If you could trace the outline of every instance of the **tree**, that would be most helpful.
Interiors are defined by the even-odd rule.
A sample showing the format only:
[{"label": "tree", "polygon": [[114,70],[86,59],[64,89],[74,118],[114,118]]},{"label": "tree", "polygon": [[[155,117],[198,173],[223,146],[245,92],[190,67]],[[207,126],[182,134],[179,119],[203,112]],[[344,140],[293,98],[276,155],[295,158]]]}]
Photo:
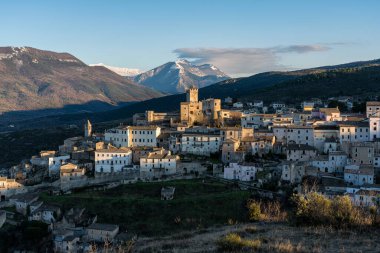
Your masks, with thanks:
[{"label": "tree", "polygon": [[338,107],[341,112],[345,112],[348,111],[347,105],[344,103],[340,102],[336,100],[331,100],[330,102],[329,100],[328,106],[329,108],[333,108]]}]

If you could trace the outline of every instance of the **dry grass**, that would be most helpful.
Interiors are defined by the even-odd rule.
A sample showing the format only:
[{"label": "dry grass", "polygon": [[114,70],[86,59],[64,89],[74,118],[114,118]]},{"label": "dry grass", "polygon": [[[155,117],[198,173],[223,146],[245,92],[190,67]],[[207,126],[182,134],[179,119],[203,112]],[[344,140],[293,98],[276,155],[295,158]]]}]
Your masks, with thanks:
[{"label": "dry grass", "polygon": [[258,239],[246,239],[242,238],[239,234],[235,233],[230,233],[217,240],[218,248],[221,251],[233,252],[245,250],[256,250],[260,248],[261,246],[261,241]]},{"label": "dry grass", "polygon": [[[231,250],[223,247],[223,251],[244,252],[281,253],[300,252],[322,253],[345,252],[343,253],[370,252],[377,252],[380,247],[380,242],[377,237],[380,231],[370,231],[363,233],[354,230],[342,229],[338,230],[331,227],[295,227],[289,226],[283,223],[270,223],[260,222],[253,224],[238,224],[211,228],[199,233],[199,230],[184,232],[184,237],[180,234],[159,238],[141,238],[137,241],[135,251],[138,252],[182,252],[186,253],[205,252],[217,252],[222,250],[220,240],[229,241],[231,246],[235,239],[235,245],[241,245]],[[231,234],[235,235],[232,237],[226,237]]]},{"label": "dry grass", "polygon": [[293,244],[288,240],[284,242],[276,242],[268,247],[270,252],[283,253],[290,253],[305,252],[304,247],[300,244],[295,245]]}]

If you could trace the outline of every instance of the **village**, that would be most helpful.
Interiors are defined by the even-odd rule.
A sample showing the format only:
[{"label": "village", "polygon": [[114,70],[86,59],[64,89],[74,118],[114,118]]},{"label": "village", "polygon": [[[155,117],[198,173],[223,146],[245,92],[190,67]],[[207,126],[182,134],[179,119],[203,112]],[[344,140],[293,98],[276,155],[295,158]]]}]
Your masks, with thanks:
[{"label": "village", "polygon": [[[119,125],[100,133],[95,133],[89,119],[84,125],[84,136],[78,136],[67,139],[57,150],[45,150],[16,166],[1,171],[0,184],[0,227],[7,223],[17,223],[14,215],[22,215],[26,220],[46,223],[51,233],[55,252],[71,252],[80,249],[88,253],[92,243],[115,243],[121,240],[119,224],[98,223],[96,214],[90,214],[83,208],[72,208],[63,212],[60,207],[43,202],[38,196],[43,192],[52,195],[70,195],[73,190],[82,188],[109,189],[124,184],[145,183],[183,179],[206,178],[241,183],[242,190],[254,189],[264,194],[285,194],[277,187],[284,186],[295,192],[302,192],[306,182],[314,182],[319,192],[326,196],[347,195],[356,206],[371,207],[379,203],[380,186],[376,184],[380,168],[380,102],[372,101],[366,103],[366,114],[341,112],[338,107],[328,108],[326,103],[319,99],[312,99],[295,108],[281,102],[265,105],[263,101],[241,102],[228,98],[224,99],[210,98],[199,101],[197,87],[186,91],[186,101],[181,102],[179,112],[161,112],[149,111],[133,115],[133,125]],[[162,187],[160,200],[169,201],[177,196],[175,187]],[[352,98],[345,97],[338,100],[349,109],[353,106]],[[9,207],[14,207],[17,213],[9,211]]]}]

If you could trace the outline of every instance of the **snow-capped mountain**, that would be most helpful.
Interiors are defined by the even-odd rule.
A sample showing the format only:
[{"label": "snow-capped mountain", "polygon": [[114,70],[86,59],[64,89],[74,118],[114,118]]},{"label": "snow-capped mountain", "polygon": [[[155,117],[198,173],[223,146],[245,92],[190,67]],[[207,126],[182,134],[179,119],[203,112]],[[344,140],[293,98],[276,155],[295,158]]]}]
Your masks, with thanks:
[{"label": "snow-capped mountain", "polygon": [[138,69],[131,68],[117,67],[106,65],[102,63],[97,63],[99,64],[90,64],[90,66],[102,66],[114,72],[119,75],[127,77],[139,75],[137,74],[140,74],[144,72]]},{"label": "snow-capped mountain", "polygon": [[132,78],[133,81],[162,92],[173,94],[183,92],[188,88],[194,86],[200,88],[231,78],[216,67],[210,64],[196,65],[186,60],[181,59],[174,62],[169,62]]}]

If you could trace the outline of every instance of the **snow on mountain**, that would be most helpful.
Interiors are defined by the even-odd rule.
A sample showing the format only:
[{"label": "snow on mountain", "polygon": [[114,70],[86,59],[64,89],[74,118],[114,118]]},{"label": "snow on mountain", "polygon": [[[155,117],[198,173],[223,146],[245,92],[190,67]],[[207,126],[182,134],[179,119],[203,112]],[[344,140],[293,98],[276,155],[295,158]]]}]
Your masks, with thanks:
[{"label": "snow on mountain", "polygon": [[216,67],[210,64],[196,65],[184,59],[180,59],[174,62],[169,62],[158,67],[136,76],[130,79],[136,82],[162,92],[173,94],[183,92],[187,89],[193,86],[201,88],[230,78],[228,76]]},{"label": "snow on mountain", "polygon": [[128,68],[121,67],[117,67],[106,65],[102,63],[97,63],[99,64],[91,64],[88,66],[102,66],[118,74],[119,75],[128,77],[135,76],[142,73],[144,72],[138,69]]}]

